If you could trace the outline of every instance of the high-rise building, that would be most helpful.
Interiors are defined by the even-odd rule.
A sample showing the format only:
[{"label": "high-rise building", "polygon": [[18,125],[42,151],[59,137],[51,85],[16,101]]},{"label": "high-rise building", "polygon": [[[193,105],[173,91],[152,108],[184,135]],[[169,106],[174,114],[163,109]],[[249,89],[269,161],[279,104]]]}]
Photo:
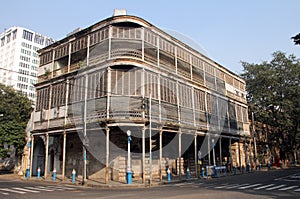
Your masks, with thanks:
[{"label": "high-rise building", "polygon": [[0,83],[7,85],[13,86],[17,90],[19,90],[31,100],[35,102],[35,90],[34,85],[37,81],[37,72],[39,64],[39,55],[36,51],[48,45],[52,44],[54,40],[50,38],[34,32],[25,28],[19,27],[11,27],[3,32],[0,36],[1,43],[0,46]]}]

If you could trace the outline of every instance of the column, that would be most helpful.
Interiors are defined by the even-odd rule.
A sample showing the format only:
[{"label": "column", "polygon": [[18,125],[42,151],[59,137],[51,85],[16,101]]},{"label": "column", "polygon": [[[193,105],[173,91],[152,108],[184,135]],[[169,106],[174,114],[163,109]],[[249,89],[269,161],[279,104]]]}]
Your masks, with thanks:
[{"label": "column", "polygon": [[159,135],[159,156],[160,162],[159,160],[160,164],[159,162],[160,168],[160,181],[162,181],[162,169],[163,171],[162,164],[162,130],[160,130]]},{"label": "column", "polygon": [[110,130],[107,126],[106,131],[106,162],[105,177],[105,183],[108,184],[109,180],[109,132]]},{"label": "column", "polygon": [[239,157],[238,155],[239,160],[239,164],[240,168],[240,170],[242,165],[241,161],[241,157],[240,144],[240,137],[238,140],[238,151]]},{"label": "column", "polygon": [[230,136],[229,141],[229,156],[230,170],[230,172],[233,166],[232,155],[232,150],[231,143],[232,145],[232,140],[230,139],[232,139]]},{"label": "column", "polygon": [[47,178],[48,166],[48,152],[49,148],[48,150],[49,146],[49,135],[50,134],[46,133],[46,148],[45,152],[46,150],[45,155],[45,167],[44,174],[45,180]]},{"label": "column", "polygon": [[220,166],[222,166],[222,140],[221,142],[222,138],[220,135],[219,142],[219,156],[220,162]]},{"label": "column", "polygon": [[197,134],[195,134],[194,137],[194,160],[195,170],[196,174],[195,174],[197,178],[198,176],[198,163],[197,158],[198,160],[197,152],[198,154],[197,149]]},{"label": "column", "polygon": [[142,178],[144,184],[146,182],[145,177],[145,125],[142,130]]},{"label": "column", "polygon": [[63,138],[63,156],[62,171],[62,177],[64,180],[65,176],[65,167],[66,163],[65,165],[66,159],[66,131],[64,131]]},{"label": "column", "polygon": [[30,157],[30,175],[29,175],[31,178],[32,174],[32,170],[33,160],[34,150],[33,152],[34,146],[34,138],[33,134],[31,140],[31,144],[30,155],[29,153]]},{"label": "column", "polygon": [[87,150],[86,148],[88,144],[87,131],[87,101],[88,83],[88,75],[85,75],[85,89],[84,94],[85,92],[84,101],[83,118],[83,130],[84,136],[83,146],[83,182],[84,184],[87,180]]},{"label": "column", "polygon": [[178,150],[179,148],[178,152],[179,152],[178,156],[179,160],[179,177],[181,180],[181,136],[182,134],[180,129],[179,134],[179,145]]},{"label": "column", "polygon": [[210,142],[210,135],[207,135],[208,140],[207,138],[208,146],[207,144],[208,148],[208,157],[209,165],[211,165],[211,155]]}]

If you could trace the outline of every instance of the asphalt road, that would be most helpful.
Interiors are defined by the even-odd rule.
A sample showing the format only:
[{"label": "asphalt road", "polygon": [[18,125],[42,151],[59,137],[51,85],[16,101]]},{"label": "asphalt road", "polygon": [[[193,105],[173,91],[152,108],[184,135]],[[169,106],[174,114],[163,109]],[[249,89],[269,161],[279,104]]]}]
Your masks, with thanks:
[{"label": "asphalt road", "polygon": [[0,174],[0,198],[19,199],[26,198],[35,199],[70,198],[74,199],[81,198],[91,198],[89,199],[104,198],[159,198],[181,199],[190,198],[207,198],[211,199],[218,198],[238,199],[243,198],[249,198],[253,199],[258,198],[300,198],[300,168],[291,169],[268,171],[263,171],[247,174],[223,177],[211,179],[203,179],[178,183],[172,183],[155,187],[147,188],[100,188],[58,184],[52,183],[39,183],[28,181],[24,181],[14,178],[2,178]]}]

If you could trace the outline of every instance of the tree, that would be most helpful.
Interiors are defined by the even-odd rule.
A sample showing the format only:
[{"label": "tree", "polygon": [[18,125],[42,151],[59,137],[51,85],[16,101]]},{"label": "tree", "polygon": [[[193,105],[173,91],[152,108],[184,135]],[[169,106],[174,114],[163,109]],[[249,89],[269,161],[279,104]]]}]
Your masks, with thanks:
[{"label": "tree", "polygon": [[300,45],[300,33],[291,38],[292,39],[294,40],[295,45]]},{"label": "tree", "polygon": [[300,87],[300,61],[293,55],[286,56],[286,54],[282,52],[276,52],[272,54],[273,58],[270,62],[265,61],[260,64],[250,64],[242,61],[242,64],[244,68],[242,76],[246,81],[247,99],[250,111],[256,112],[256,120],[272,126],[272,133],[270,139],[280,148],[281,154],[281,159],[285,159],[286,153],[291,153],[300,148]]},{"label": "tree", "polygon": [[0,122],[0,157],[5,158],[8,154],[8,149],[5,149],[4,146],[5,144],[9,145],[13,145],[16,150],[16,154],[14,155],[20,156],[25,145],[25,139],[26,135],[25,133],[25,129],[30,117],[30,115],[33,109],[32,106],[32,102],[25,96],[19,91],[14,90],[13,87],[0,84],[0,115],[1,113]]}]

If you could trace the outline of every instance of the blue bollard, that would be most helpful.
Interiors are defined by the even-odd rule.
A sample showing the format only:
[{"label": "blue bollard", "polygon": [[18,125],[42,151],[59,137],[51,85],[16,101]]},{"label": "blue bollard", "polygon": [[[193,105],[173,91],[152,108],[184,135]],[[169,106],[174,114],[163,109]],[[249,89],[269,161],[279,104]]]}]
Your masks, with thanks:
[{"label": "blue bollard", "polygon": [[218,173],[215,165],[214,170],[214,177],[218,177]]},{"label": "blue bollard", "polygon": [[74,183],[76,178],[76,172],[74,168],[72,171],[72,183]]},{"label": "blue bollard", "polygon": [[56,179],[56,169],[53,170],[52,180],[55,181]]},{"label": "blue bollard", "polygon": [[189,180],[190,178],[190,172],[189,168],[187,168],[186,175],[186,179]]},{"label": "blue bollard", "polygon": [[201,177],[204,177],[204,172],[205,174],[204,169],[202,166],[201,173]]},{"label": "blue bollard", "polygon": [[235,165],[234,170],[234,175],[238,174],[237,173],[237,167]]},{"label": "blue bollard", "polygon": [[167,179],[169,183],[171,180],[171,173],[169,168],[168,167],[167,174]]},{"label": "blue bollard", "polygon": [[246,172],[245,171],[245,168],[243,164],[242,169],[242,173]]},{"label": "blue bollard", "polygon": [[267,163],[268,170],[270,170],[270,162]]},{"label": "blue bollard", "polygon": [[26,170],[26,178],[30,178],[30,167],[28,166]]},{"label": "blue bollard", "polygon": [[41,171],[40,166],[37,170],[37,179],[40,179],[40,175]]},{"label": "blue bollard", "polygon": [[260,170],[262,170],[262,164],[260,164],[259,169]]},{"label": "blue bollard", "polygon": [[127,184],[132,184],[132,171],[127,171]]}]

